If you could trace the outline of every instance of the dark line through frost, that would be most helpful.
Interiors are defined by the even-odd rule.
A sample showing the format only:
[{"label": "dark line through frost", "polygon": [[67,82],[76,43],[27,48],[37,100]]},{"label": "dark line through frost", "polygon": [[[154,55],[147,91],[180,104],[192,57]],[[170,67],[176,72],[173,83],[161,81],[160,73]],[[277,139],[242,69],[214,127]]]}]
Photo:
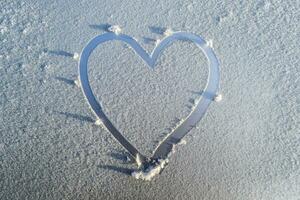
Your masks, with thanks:
[{"label": "dark line through frost", "polygon": [[[163,39],[155,48],[150,55],[130,36],[123,34],[107,33],[97,36],[91,40],[83,50],[81,54],[79,65],[79,74],[82,90],[91,108],[95,114],[102,122],[111,133],[130,154],[132,158],[136,160],[139,159],[141,163],[145,164],[151,160],[149,159],[165,159],[172,149],[173,145],[178,143],[202,118],[217,91],[219,87],[219,81],[220,77],[219,72],[219,63],[212,49],[206,45],[206,42],[200,37],[190,33],[182,32],[176,32],[171,35]],[[194,109],[180,125],[163,140],[155,150],[152,157],[148,158],[142,154],[118,131],[105,114],[95,97],[90,86],[88,76],[88,69],[87,71],[89,57],[94,49],[100,44],[111,40],[117,40],[125,42],[130,45],[139,56],[147,63],[150,68],[154,68],[157,59],[163,49],[176,40],[188,40],[194,42],[202,50],[209,62],[209,70],[208,81],[203,93],[204,94],[211,94],[211,98],[203,94],[200,100]]]}]

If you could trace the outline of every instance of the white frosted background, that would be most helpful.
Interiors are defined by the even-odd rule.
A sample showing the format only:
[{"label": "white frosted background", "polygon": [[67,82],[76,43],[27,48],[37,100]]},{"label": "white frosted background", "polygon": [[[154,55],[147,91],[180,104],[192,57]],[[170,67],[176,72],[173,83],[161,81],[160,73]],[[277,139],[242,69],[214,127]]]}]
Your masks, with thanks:
[{"label": "white frosted background", "polygon": [[[300,64],[299,60],[300,32],[299,24],[300,6],[298,1],[238,1],[227,3],[223,1],[140,1],[67,1],[1,0],[0,6],[0,199],[250,199],[295,200],[300,198],[300,116]],[[116,159],[110,155],[120,153],[123,160],[126,153],[108,132],[93,124],[94,117],[87,104],[81,91],[71,82],[77,75],[77,62],[72,57],[73,52],[79,53],[91,38],[104,32],[100,24],[120,24],[124,33],[136,38],[147,51],[151,51],[156,45],[145,38],[157,39],[162,37],[153,27],[163,28],[170,27],[198,34],[207,40],[212,40],[215,53],[221,62],[221,89],[223,101],[211,105],[203,120],[186,136],[187,144],[178,147],[169,164],[162,174],[151,182],[140,181],[111,169],[115,167],[131,168],[135,166]],[[193,44],[178,42],[166,49],[161,56],[153,73],[130,49],[119,43],[112,43],[96,49],[91,58],[90,76],[93,88],[105,106],[105,111],[122,131],[145,152],[149,153],[157,143],[155,139],[163,135],[164,131],[171,127],[173,118],[185,116],[189,112],[190,99],[196,96],[188,90],[201,90],[205,85],[207,69],[204,57]]]}]

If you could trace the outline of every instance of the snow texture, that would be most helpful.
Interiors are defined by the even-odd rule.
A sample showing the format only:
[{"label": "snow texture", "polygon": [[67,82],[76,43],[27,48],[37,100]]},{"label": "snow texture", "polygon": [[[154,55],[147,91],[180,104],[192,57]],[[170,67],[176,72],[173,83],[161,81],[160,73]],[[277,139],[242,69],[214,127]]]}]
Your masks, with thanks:
[{"label": "snow texture", "polygon": [[[299,1],[292,0],[224,1],[196,1],[188,0],[140,1],[93,0],[85,1],[0,0],[0,196],[0,200],[32,199],[189,199],[298,200],[300,196],[300,105],[300,52]],[[168,26],[174,30],[191,32],[213,42],[214,51],[220,62],[221,70],[221,92],[227,97],[220,103],[212,103],[203,119],[186,137],[187,144],[176,149],[167,167],[150,182],[136,180],[131,174],[134,163],[124,163],[126,153],[113,138],[109,132],[95,125],[94,117],[80,90],[74,86],[73,77],[77,75],[78,62],[73,59],[73,53],[81,51],[90,39],[107,31],[110,24],[120,24],[123,33],[136,37],[143,47],[150,53],[155,46],[155,39],[164,37],[163,33]],[[174,119],[183,119],[189,114],[194,100],[201,95],[211,98],[211,94],[200,94],[206,83],[208,73],[206,57],[190,42],[176,42],[162,52],[155,69],[149,69],[133,51],[120,42],[109,42],[96,48],[89,61],[89,80],[105,112],[120,131],[143,152],[149,155],[157,145],[174,126]]]}]

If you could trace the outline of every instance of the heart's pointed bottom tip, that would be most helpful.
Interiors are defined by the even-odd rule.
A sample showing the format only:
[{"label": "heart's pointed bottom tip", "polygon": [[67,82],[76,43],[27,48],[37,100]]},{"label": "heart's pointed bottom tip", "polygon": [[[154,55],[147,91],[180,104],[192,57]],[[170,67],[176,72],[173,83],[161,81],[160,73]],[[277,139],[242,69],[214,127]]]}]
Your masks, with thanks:
[{"label": "heart's pointed bottom tip", "polygon": [[130,174],[137,179],[141,179],[147,181],[151,181],[155,176],[160,174],[164,168],[165,168],[169,161],[168,159],[160,159],[156,160],[156,159],[154,160],[150,160],[148,163],[144,164],[144,165],[143,169],[135,171],[134,171]]}]

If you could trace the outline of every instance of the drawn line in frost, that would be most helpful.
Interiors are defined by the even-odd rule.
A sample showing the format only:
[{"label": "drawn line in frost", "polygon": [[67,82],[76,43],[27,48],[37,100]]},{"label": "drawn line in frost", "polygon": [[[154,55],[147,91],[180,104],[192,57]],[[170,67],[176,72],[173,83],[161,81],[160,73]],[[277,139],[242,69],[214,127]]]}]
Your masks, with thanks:
[{"label": "drawn line in frost", "polygon": [[[175,145],[181,142],[183,137],[201,120],[211,102],[216,99],[218,100],[222,97],[217,94],[219,86],[219,81],[220,77],[219,72],[219,62],[212,49],[201,37],[187,32],[171,32],[168,29],[168,34],[164,34],[167,36],[157,43],[157,44],[150,55],[140,46],[136,40],[129,36],[121,33],[121,29],[117,26],[110,27],[110,32],[97,36],[90,41],[83,50],[80,57],[79,66],[79,79],[82,90],[92,110],[98,119],[102,124],[118,141],[129,153],[132,159],[135,160],[140,170],[132,173],[133,176],[139,179],[150,180],[157,174],[159,174],[168,163],[168,158]],[[157,60],[161,52],[170,44],[177,40],[187,40],[196,44],[198,48],[200,48],[205,55],[208,61],[209,70],[207,82],[205,89],[203,90],[203,94],[209,94],[207,95],[202,95],[200,99],[198,99],[189,115],[184,119],[163,139],[154,151],[153,155],[149,158],[145,156],[136,149],[115,127],[103,111],[101,106],[95,97],[89,83],[88,74],[88,60],[90,55],[97,46],[105,42],[115,40],[124,42],[131,46],[134,51],[141,57],[150,68],[154,68]]]}]

